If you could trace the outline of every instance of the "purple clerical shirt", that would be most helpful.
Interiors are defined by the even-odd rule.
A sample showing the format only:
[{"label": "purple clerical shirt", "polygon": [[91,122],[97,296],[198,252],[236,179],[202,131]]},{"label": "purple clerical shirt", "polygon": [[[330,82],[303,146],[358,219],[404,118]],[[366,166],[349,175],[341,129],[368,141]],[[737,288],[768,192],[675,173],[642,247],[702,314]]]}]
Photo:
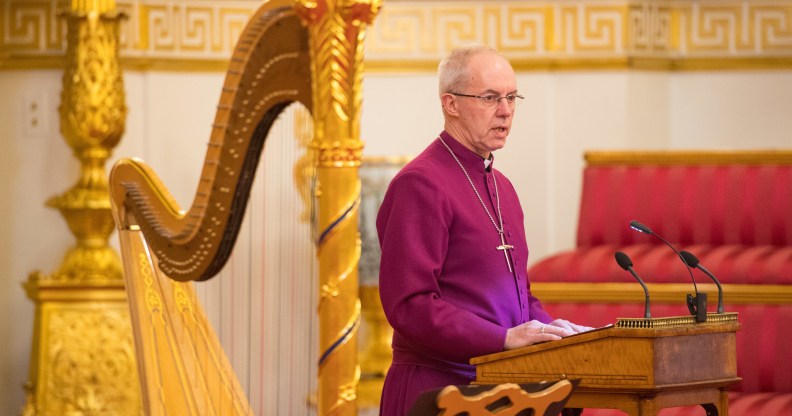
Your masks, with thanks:
[{"label": "purple clerical shirt", "polygon": [[472,357],[502,351],[508,329],[533,319],[547,323],[552,320],[531,292],[526,273],[528,252],[523,225],[524,216],[515,190],[506,177],[493,168],[485,169],[482,158],[459,143],[445,131],[439,136],[452,150],[468,173],[493,220],[498,224],[498,198],[506,243],[515,247],[509,251],[513,273],[509,269],[503,251],[496,249],[502,244],[498,232],[461,168],[438,138],[395,176],[387,191],[377,217],[377,228],[381,247],[380,294],[385,314],[393,329],[393,363],[386,379],[381,406],[382,415],[405,414],[421,391],[473,379],[475,372],[469,361]]}]

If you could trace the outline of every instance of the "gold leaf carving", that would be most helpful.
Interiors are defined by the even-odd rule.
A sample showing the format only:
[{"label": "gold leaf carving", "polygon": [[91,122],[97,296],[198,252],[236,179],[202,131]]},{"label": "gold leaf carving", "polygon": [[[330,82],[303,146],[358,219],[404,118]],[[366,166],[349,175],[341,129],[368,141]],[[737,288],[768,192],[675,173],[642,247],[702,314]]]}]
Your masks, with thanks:
[{"label": "gold leaf carving", "polygon": [[45,402],[41,414],[79,415],[126,414],[131,409],[139,408],[139,388],[137,380],[131,328],[125,305],[118,309],[59,310],[52,313],[49,323],[49,358],[50,364],[47,368],[47,390],[52,393]]}]

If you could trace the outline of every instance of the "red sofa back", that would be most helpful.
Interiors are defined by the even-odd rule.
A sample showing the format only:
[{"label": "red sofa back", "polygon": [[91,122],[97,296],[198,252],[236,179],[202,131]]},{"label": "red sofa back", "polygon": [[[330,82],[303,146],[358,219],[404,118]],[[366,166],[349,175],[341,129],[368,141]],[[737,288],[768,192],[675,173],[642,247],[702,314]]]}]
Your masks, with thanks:
[{"label": "red sofa back", "polygon": [[608,244],[629,245],[650,241],[661,244],[659,240],[653,241],[627,227],[631,220],[638,220],[669,241],[682,245],[703,245],[792,246],[792,164],[741,164],[739,160],[728,164],[700,164],[694,160],[687,164],[667,165],[660,163],[645,165],[589,165],[584,172],[583,186],[577,240],[577,246],[590,246]]}]

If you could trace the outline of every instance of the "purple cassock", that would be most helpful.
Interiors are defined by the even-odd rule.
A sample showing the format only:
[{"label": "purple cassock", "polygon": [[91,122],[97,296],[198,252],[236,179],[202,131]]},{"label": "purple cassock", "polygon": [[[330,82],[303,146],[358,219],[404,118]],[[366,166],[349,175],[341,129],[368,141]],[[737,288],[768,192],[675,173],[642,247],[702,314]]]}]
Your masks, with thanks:
[{"label": "purple cassock", "polygon": [[396,175],[389,186],[377,218],[377,228],[382,252],[380,272],[380,294],[386,317],[393,328],[393,362],[386,377],[381,403],[381,415],[405,415],[421,392],[453,384],[467,384],[474,379],[475,369],[468,362],[472,357],[503,351],[507,329],[533,319],[546,323],[552,320],[531,293],[526,273],[528,253],[523,224],[524,216],[515,190],[506,177],[495,169],[486,169],[482,158],[458,142],[445,131],[439,136],[449,146],[466,170],[496,224],[498,220],[496,183],[506,243],[514,247],[509,252],[513,273],[509,268],[498,232],[461,168],[438,138]]}]

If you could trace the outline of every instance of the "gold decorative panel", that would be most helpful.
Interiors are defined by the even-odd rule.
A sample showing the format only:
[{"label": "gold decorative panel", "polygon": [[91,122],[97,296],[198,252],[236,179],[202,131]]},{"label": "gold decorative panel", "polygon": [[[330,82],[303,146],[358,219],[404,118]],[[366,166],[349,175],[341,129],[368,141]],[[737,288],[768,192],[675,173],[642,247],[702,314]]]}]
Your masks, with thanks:
[{"label": "gold decorative panel", "polygon": [[[792,67],[792,0],[756,1],[715,0],[704,2],[689,0],[668,1],[592,0],[562,1],[415,1],[387,0],[377,24],[368,34],[366,42],[366,65],[369,70],[434,70],[439,59],[455,46],[474,42],[487,43],[504,52],[520,70],[557,68],[622,67],[685,69],[701,68],[726,69],[749,67]],[[191,0],[126,0],[117,2],[119,10],[129,17],[121,27],[121,58],[127,67],[138,68],[224,70],[234,45],[245,23],[262,2],[258,0],[221,1]],[[59,65],[65,50],[65,26],[56,15],[65,2],[56,0],[5,0],[0,12],[0,68],[52,67]]]},{"label": "gold decorative panel", "polygon": [[[70,411],[91,412],[108,412],[118,414],[129,414],[140,407],[138,394],[129,394],[139,390],[130,324],[126,304],[120,303],[115,309],[109,305],[102,309],[88,308],[75,310],[52,308],[49,312],[49,366],[42,370],[47,372],[43,378],[48,384],[46,390],[51,393],[46,402],[41,403],[40,414],[66,414]],[[96,345],[102,345],[106,348],[97,349]],[[111,380],[115,383],[104,383]]]},{"label": "gold decorative panel", "polygon": [[122,282],[67,283],[55,281],[40,273],[33,273],[24,286],[28,296],[35,304],[35,330],[31,356],[29,380],[25,385],[26,401],[22,416],[110,414],[117,415],[139,415],[141,410],[141,396],[128,306]]}]

